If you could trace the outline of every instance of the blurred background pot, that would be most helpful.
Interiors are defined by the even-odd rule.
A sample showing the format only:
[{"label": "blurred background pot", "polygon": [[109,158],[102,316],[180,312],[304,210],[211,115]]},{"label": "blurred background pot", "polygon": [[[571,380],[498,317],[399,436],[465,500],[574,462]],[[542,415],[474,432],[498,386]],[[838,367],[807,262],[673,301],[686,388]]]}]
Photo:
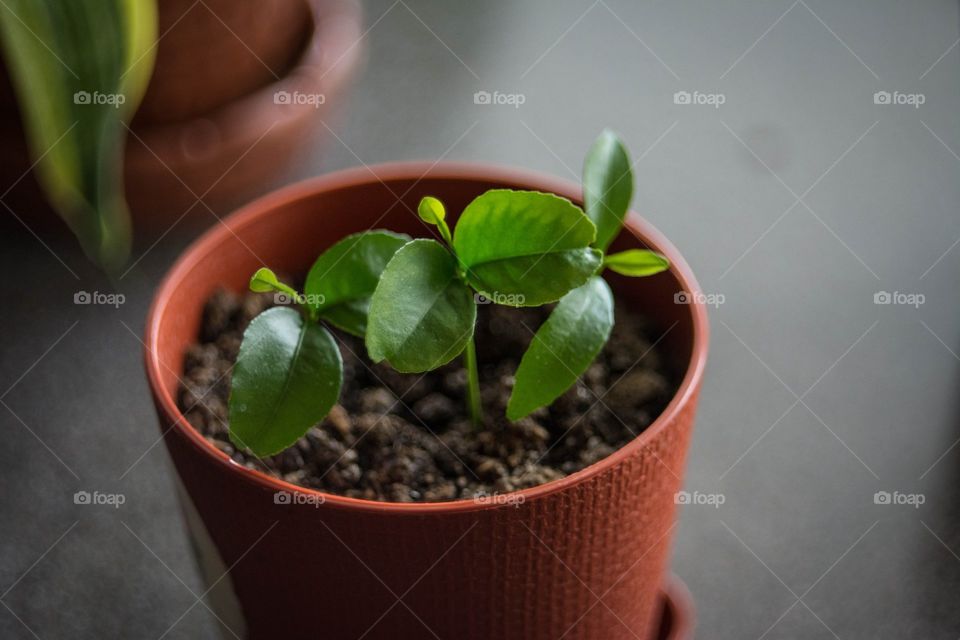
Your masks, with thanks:
[{"label": "blurred background pot", "polygon": [[[159,0],[158,37],[155,70],[127,141],[125,165],[126,192],[136,231],[156,234],[189,213],[214,221],[206,206],[220,214],[270,187],[307,147],[318,141],[317,128],[342,103],[348,81],[362,62],[362,12],[356,0],[260,0],[251,3],[228,0]],[[0,192],[9,206],[32,228],[54,230],[65,228],[48,207],[33,176],[14,94],[4,69],[0,84],[0,112],[3,116],[3,152],[0,162]]]},{"label": "blurred background pot", "polygon": [[664,335],[659,344],[682,379],[675,397],[652,425],[616,453],[567,478],[503,496],[503,501],[404,504],[363,501],[300,488],[238,465],[187,424],[176,403],[185,350],[196,340],[205,299],[219,286],[242,291],[261,260],[282,273],[304,274],[318,253],[348,234],[378,226],[419,236],[429,233],[415,213],[423,195],[439,196],[453,213],[488,188],[502,187],[550,191],[579,202],[580,186],[535,174],[478,165],[405,163],[344,171],[295,185],[257,200],[206,233],[184,253],[161,284],[148,317],[145,342],[147,374],[167,446],[177,472],[190,533],[223,621],[252,639],[325,637],[406,638],[440,637],[468,639],[515,638],[523,640],[657,638],[665,616],[674,616],[673,629],[689,632],[692,616],[688,598],[674,598],[665,610],[663,591],[675,515],[674,495],[680,487],[707,351],[707,317],[702,303],[676,304],[677,293],[699,291],[690,269],[667,240],[634,213],[612,250],[646,246],[667,255],[671,270],[647,279],[608,278],[620,299],[643,312]]},{"label": "blurred background pot", "polygon": [[[295,66],[310,38],[315,23],[308,0],[258,0],[254,2],[238,2],[234,0],[158,0],[158,46],[155,69],[135,121],[140,126],[187,119],[206,113],[280,79]],[[320,2],[311,7],[316,11],[323,11],[326,3]]]}]

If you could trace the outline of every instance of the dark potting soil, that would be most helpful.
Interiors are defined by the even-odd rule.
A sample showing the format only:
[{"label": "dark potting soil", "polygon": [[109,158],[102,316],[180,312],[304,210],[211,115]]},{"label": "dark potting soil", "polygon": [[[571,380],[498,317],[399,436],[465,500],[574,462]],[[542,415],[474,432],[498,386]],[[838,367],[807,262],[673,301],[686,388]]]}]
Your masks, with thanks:
[{"label": "dark potting soil", "polygon": [[335,330],[344,360],[344,381],[340,401],[321,424],[311,428],[296,444],[278,455],[262,459],[234,447],[228,436],[228,400],[231,372],[248,321],[274,303],[270,294],[235,294],[221,289],[206,303],[199,342],[186,353],[184,382],[178,402],[189,422],[237,463],[304,487],[356,498],[397,502],[433,502],[486,497],[535,486],[576,472],[616,451],[645,429],[662,411],[677,389],[642,317],[618,305],[612,338],[578,384],[550,406],[512,424],[504,415],[518,361],[550,309],[510,308],[493,305],[480,305],[476,335],[486,425],[481,430],[471,426],[465,408],[466,375],[459,360],[424,375],[400,374],[385,365],[369,362],[362,341]]}]

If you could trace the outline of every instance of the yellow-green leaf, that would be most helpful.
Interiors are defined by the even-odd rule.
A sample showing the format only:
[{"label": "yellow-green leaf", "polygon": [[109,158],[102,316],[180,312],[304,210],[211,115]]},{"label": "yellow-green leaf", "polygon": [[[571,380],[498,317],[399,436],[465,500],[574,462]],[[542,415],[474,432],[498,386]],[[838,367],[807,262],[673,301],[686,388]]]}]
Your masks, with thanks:
[{"label": "yellow-green leaf", "polygon": [[669,261],[663,256],[653,251],[638,249],[632,249],[605,256],[604,261],[604,266],[623,275],[638,277],[653,275],[669,269]]}]

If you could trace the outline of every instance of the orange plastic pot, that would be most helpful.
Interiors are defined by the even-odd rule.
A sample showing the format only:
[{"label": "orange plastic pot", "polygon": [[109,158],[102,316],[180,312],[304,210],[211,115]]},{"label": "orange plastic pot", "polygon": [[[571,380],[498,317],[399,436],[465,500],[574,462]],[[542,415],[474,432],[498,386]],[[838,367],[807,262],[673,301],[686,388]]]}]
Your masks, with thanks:
[{"label": "orange plastic pot", "polygon": [[679,490],[707,353],[707,315],[697,296],[675,294],[699,291],[690,269],[671,244],[634,213],[613,249],[646,246],[665,254],[672,261],[669,272],[643,279],[609,278],[619,297],[648,316],[663,335],[659,345],[683,377],[677,393],[656,421],[616,453],[573,475],[490,502],[399,504],[358,500],[303,489],[238,465],[208,442],[186,422],[175,401],[186,348],[196,340],[204,301],[219,285],[242,291],[251,273],[263,264],[285,273],[304,273],[318,253],[347,234],[379,226],[421,237],[430,233],[415,214],[418,201],[427,193],[442,198],[449,211],[460,211],[471,199],[490,188],[504,187],[554,192],[579,202],[580,187],[538,174],[479,165],[408,163],[347,170],[295,185],[256,200],[198,239],[175,264],[158,290],[146,324],[146,368],[166,444],[177,471],[190,530],[221,618],[238,634],[255,640],[279,638],[424,638],[557,640],[684,637],[659,633],[665,620],[689,636],[690,606],[662,595],[675,512],[674,493]]}]

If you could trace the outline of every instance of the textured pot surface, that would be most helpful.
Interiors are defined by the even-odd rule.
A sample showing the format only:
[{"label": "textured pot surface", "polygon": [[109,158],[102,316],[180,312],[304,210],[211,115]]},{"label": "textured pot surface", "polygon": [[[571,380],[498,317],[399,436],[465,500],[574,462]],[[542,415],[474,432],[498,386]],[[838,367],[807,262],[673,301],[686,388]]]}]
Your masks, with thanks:
[{"label": "textured pot surface", "polygon": [[431,233],[415,215],[421,196],[439,196],[453,213],[490,187],[549,190],[579,202],[579,187],[545,176],[475,165],[413,163],[349,170],[289,187],[245,207],[198,240],[175,265],[159,289],[146,326],[147,371],[168,448],[189,500],[228,572],[220,584],[232,584],[250,638],[451,638],[584,639],[655,638],[662,615],[661,594],[674,519],[674,493],[679,490],[706,356],[707,328],[705,309],[699,304],[675,304],[676,292],[699,290],[684,261],[661,235],[634,215],[613,249],[648,246],[670,257],[671,271],[643,279],[609,278],[619,297],[648,315],[663,336],[659,344],[682,376],[681,387],[662,415],[632,442],[608,458],[569,477],[509,495],[511,504],[478,504],[472,501],[425,504],[392,504],[357,500],[301,489],[237,465],[186,424],[175,403],[185,348],[195,341],[205,299],[219,285],[242,291],[251,272],[263,264],[285,273],[304,273],[319,252],[349,233],[380,226],[422,237]]}]

